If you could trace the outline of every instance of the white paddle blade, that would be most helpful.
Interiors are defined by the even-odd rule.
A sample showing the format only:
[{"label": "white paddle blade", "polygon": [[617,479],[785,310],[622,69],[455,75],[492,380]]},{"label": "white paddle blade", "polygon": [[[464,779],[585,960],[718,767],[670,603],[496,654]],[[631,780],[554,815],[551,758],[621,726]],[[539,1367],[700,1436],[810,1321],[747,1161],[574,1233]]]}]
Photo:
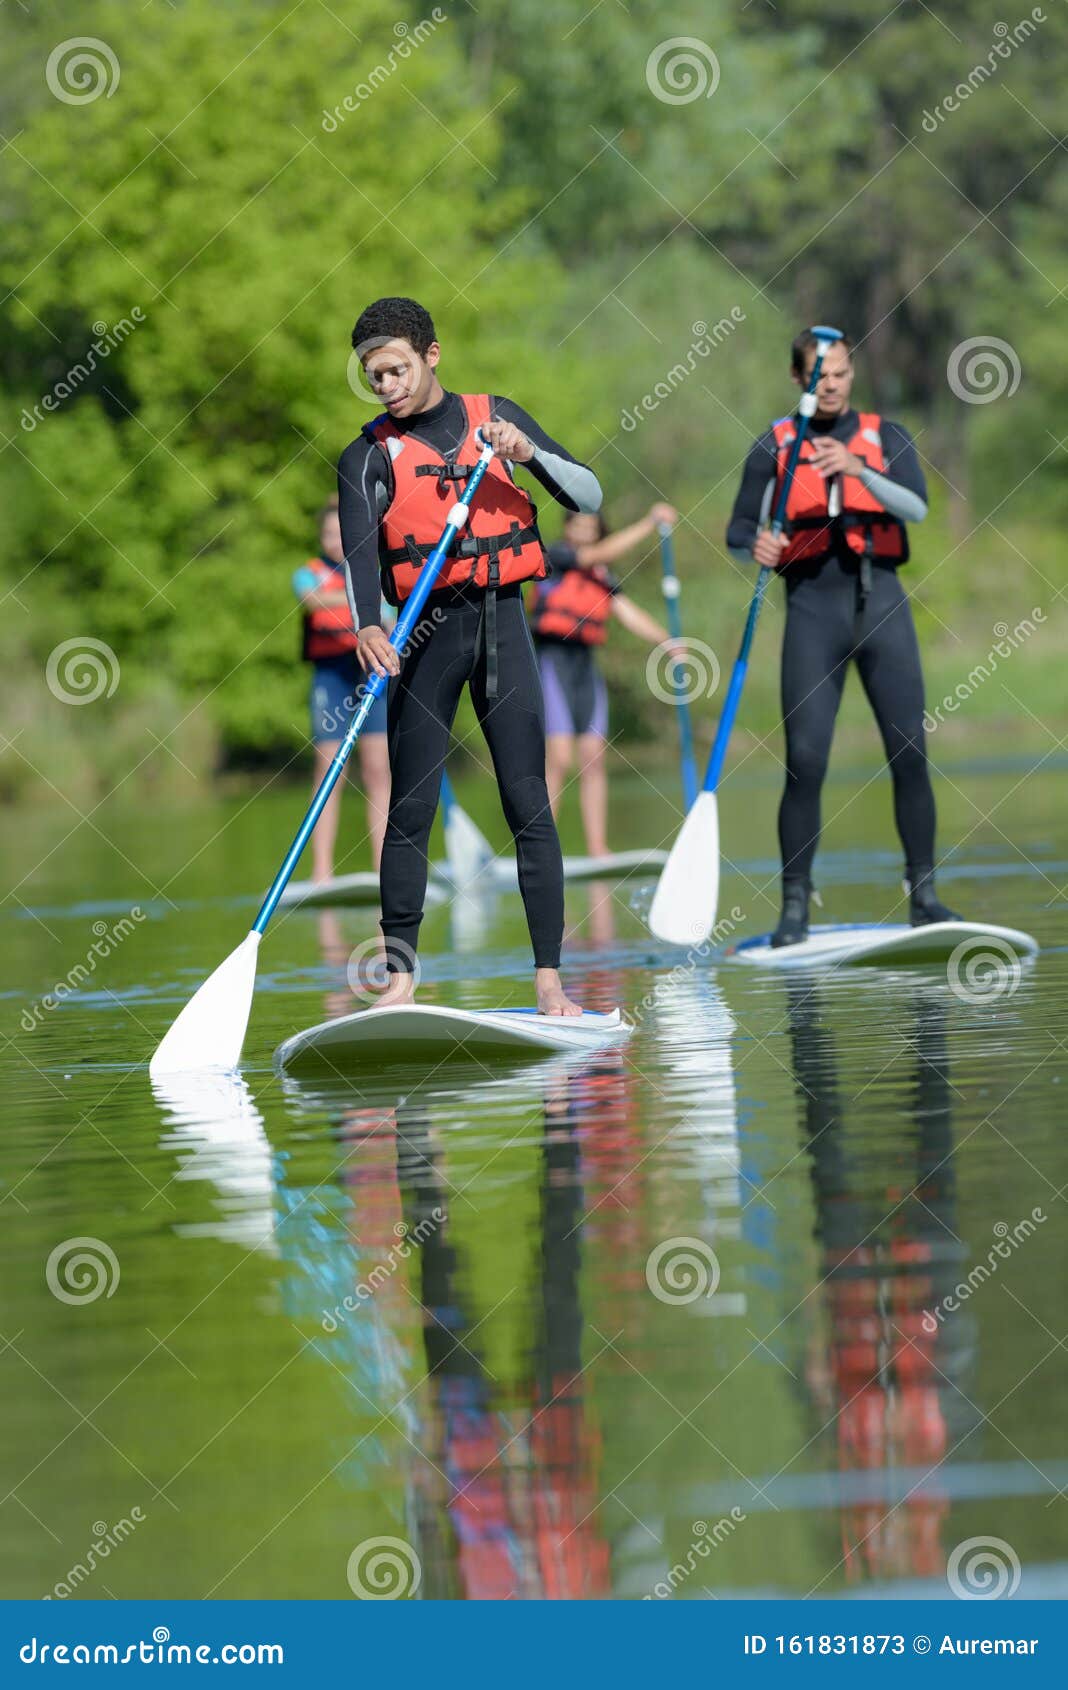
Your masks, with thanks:
[{"label": "white paddle blade", "polygon": [[208,1069],[235,1069],[239,1062],[254,993],[260,933],[252,930],[242,942],[208,978],[178,1016],[153,1055],[149,1067],[150,1077]]},{"label": "white paddle blade", "polygon": [[715,793],[702,791],[686,817],[659,880],[649,913],[649,925],[653,934],[661,940],[682,945],[699,944],[708,938],[715,924],[718,900],[719,874],[719,839],[717,799]]},{"label": "white paddle blade", "polygon": [[445,823],[446,850],[451,876],[457,885],[464,886],[474,880],[495,854],[484,836],[464,810],[454,802],[450,807]]}]

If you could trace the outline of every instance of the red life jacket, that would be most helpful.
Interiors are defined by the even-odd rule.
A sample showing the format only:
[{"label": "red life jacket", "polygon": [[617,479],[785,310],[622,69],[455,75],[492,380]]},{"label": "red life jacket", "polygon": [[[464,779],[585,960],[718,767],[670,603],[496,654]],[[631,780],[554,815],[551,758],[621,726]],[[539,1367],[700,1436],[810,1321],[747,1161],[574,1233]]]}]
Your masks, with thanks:
[{"label": "red life jacket", "polygon": [[[385,597],[400,605],[412,592],[423,564],[441,537],[451,506],[462,498],[463,486],[478,456],[472,433],[491,418],[488,395],[462,395],[467,421],[471,462],[447,461],[423,440],[398,428],[387,414],[378,418],[363,431],[387,456],[393,488],[392,500],[380,519],[380,553]],[[549,571],[536,524],[536,509],[527,494],[513,482],[507,466],[495,457],[491,462],[473,502],[465,531],[454,543],[452,554],[439,575],[437,586],[493,588],[529,579],[543,579]]]},{"label": "red life jacket", "polygon": [[[799,561],[826,557],[834,549],[836,532],[842,534],[851,551],[896,564],[907,561],[909,554],[905,525],[889,515],[858,478],[846,475],[828,481],[815,469],[812,435],[806,435],[788,496],[784,528],[790,539],[782,554],[780,567]],[[856,433],[845,443],[848,451],[862,459],[873,472],[886,472],[880,432],[881,417],[874,413],[859,413]],[[778,464],[775,497],[777,501],[785,473],[788,454],[796,434],[796,419],[790,416],[773,424]],[[832,492],[836,507],[832,510],[829,502]]]},{"label": "red life jacket", "polygon": [[532,630],[535,637],[577,642],[591,647],[605,643],[612,596],[608,577],[600,567],[586,568],[576,564],[564,568],[557,578],[538,591],[532,611]]},{"label": "red life jacket", "polygon": [[[328,608],[306,609],[304,613],[302,655],[305,660],[314,661],[354,651],[358,642],[347,597],[344,603]],[[306,567],[316,573],[318,590],[347,592],[345,568],[318,557],[309,560]]]}]

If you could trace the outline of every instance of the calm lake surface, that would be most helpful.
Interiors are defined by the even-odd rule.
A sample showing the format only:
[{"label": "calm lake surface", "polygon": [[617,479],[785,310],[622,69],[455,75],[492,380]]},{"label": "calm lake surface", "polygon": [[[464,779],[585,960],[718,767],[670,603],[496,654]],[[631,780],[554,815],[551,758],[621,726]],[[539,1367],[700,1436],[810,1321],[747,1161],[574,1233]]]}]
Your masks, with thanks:
[{"label": "calm lake surface", "polygon": [[[0,841],[0,1014],[5,1106],[0,1155],[3,1386],[2,1591],[5,1596],[339,1598],[398,1587],[420,1598],[705,1598],[716,1595],[947,1594],[947,1580],[1020,1580],[1020,1595],[1068,1595],[1064,1203],[1068,1178],[1068,830],[1063,761],[954,765],[939,787],[944,894],[961,913],[1032,931],[1043,947],[1034,964],[953,979],[938,967],[796,975],[686,957],[650,939],[642,919],[651,884],[578,886],[569,892],[566,980],[589,1008],[621,1006],[637,1025],[626,1049],[580,1066],[393,1068],[350,1082],[297,1083],[273,1073],[272,1049],[295,1030],[350,1008],[348,956],[374,938],[375,910],[282,913],[267,933],[242,1078],[151,1089],[146,1059],[182,1002],[244,934],[302,813],[303,788],[170,810],[8,813]],[[430,909],[423,928],[424,999],[486,1008],[530,1002],[527,941],[517,895]],[[886,776],[844,766],[828,787],[823,921],[901,919]],[[726,867],[720,905],[742,938],[774,924],[776,784],[736,776],[721,801]],[[677,797],[665,769],[663,797],[635,774],[613,788],[616,849],[670,843]],[[504,846],[492,792],[461,790],[477,821]],[[564,844],[579,847],[572,803]]]}]

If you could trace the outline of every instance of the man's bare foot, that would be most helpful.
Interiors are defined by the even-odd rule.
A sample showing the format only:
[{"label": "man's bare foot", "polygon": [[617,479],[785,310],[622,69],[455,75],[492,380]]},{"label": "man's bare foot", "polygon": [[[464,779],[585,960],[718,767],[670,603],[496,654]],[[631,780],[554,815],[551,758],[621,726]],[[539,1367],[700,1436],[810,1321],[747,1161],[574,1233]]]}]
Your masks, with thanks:
[{"label": "man's bare foot", "polygon": [[565,993],[557,969],[540,968],[535,970],[535,987],[539,1014],[561,1016],[578,1016],[583,1013],[582,1008],[570,1000]]},{"label": "man's bare foot", "polygon": [[406,972],[392,972],[389,976],[388,985],[371,1007],[380,1008],[413,1003],[415,994],[415,984],[413,974]]}]

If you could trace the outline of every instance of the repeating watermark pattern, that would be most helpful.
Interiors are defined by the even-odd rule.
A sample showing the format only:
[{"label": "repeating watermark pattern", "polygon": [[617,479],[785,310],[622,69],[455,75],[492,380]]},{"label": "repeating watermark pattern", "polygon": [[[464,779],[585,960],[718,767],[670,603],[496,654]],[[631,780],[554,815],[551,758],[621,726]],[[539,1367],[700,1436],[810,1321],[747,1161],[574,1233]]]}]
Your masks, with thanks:
[{"label": "repeating watermark pattern", "polygon": [[63,1303],[78,1306],[96,1301],[102,1296],[110,1299],[120,1282],[120,1267],[116,1255],[106,1243],[94,1237],[77,1237],[64,1240],[51,1251],[47,1260],[45,1272],[46,1283],[53,1296]]},{"label": "repeating watermark pattern", "polygon": [[333,1334],[338,1331],[346,1315],[354,1313],[397,1271],[398,1266],[412,1255],[414,1247],[422,1244],[445,1219],[445,1211],[436,1207],[412,1229],[403,1220],[395,1224],[394,1229],[398,1242],[389,1249],[384,1261],[378,1263],[365,1278],[358,1282],[354,1292],[348,1295],[330,1311],[324,1312],[320,1322],[325,1333]]},{"label": "repeating watermark pattern", "polygon": [[982,85],[997,73],[1003,61],[1010,58],[1017,47],[1023,44],[1035,33],[1038,25],[1048,20],[1041,7],[1035,6],[1029,15],[1011,27],[1002,21],[992,26],[995,39],[985,60],[974,65],[967,77],[932,110],[923,110],[922,127],[927,133],[934,134],[949,114],[956,112]]},{"label": "repeating watermark pattern", "polygon": [[947,1560],[947,1582],[954,1595],[963,1600],[993,1600],[1014,1595],[1021,1581],[1021,1564],[1015,1551],[1009,1543],[997,1536],[969,1538],[954,1548]]},{"label": "repeating watermark pattern", "polygon": [[693,340],[684,359],[674,365],[634,407],[625,407],[620,416],[620,425],[625,432],[633,432],[646,417],[656,411],[662,402],[671,397],[695,370],[699,361],[706,358],[746,320],[746,313],[739,306],[733,306],[728,316],[722,317],[710,327],[704,320],[698,319],[692,325]]},{"label": "repeating watermark pattern", "polygon": [[50,691],[59,702],[79,706],[95,702],[102,697],[111,697],[118,687],[121,671],[117,655],[109,645],[95,637],[82,635],[73,637],[57,645],[50,654],[46,666],[46,682]]},{"label": "repeating watermark pattern", "polygon": [[650,650],[646,665],[646,682],[653,695],[663,703],[672,703],[681,700],[691,703],[712,697],[718,688],[720,677],[720,666],[716,654],[706,642],[688,638],[681,653],[671,640],[662,642]]},{"label": "repeating watermark pattern", "polygon": [[45,80],[50,92],[61,102],[72,105],[89,104],[103,94],[109,99],[115,92],[121,79],[119,61],[112,48],[103,40],[93,37],[74,37],[62,42],[52,50],[46,63]]},{"label": "repeating watermark pattern", "polygon": [[90,1578],[101,1562],[105,1560],[129,1538],[146,1517],[138,1505],[131,1509],[129,1518],[124,1517],[111,1527],[103,1520],[94,1522],[92,1527],[93,1539],[83,1558],[67,1571],[65,1578],[58,1581],[41,1600],[66,1599],[74,1595],[80,1585]]},{"label": "repeating watermark pattern", "polygon": [[729,1513],[711,1524],[701,1519],[694,1521],[691,1526],[692,1540],[684,1560],[673,1565],[664,1581],[660,1581],[644,1596],[643,1600],[668,1599],[697,1570],[699,1565],[746,1520],[747,1516],[740,1507],[734,1506]]},{"label": "repeating watermark pattern", "polygon": [[[323,711],[317,718],[324,731],[342,738],[350,725],[352,717],[365,700],[370,686],[370,678],[366,677],[351,694],[347,695],[337,707]],[[430,634],[445,619],[445,611],[439,606],[434,606],[413,628],[404,647],[404,657],[423,644]]]},{"label": "repeating watermark pattern", "polygon": [[988,404],[1002,397],[1012,397],[1019,387],[1022,371],[1018,355],[1009,343],[995,336],[977,336],[961,342],[952,350],[947,363],[947,378],[950,389],[958,399],[970,404]]},{"label": "repeating watermark pattern", "polygon": [[396,40],[386,56],[386,62],[376,65],[366,78],[334,108],[322,110],[321,124],[322,130],[332,134],[378,90],[413,53],[443,23],[447,21],[447,13],[435,5],[429,17],[413,26],[402,20],[392,26]]},{"label": "repeating watermark pattern", "polygon": [[659,101],[672,105],[686,105],[702,97],[712,98],[720,82],[720,66],[716,55],[709,45],[699,38],[687,37],[673,37],[659,43],[649,55],[646,64],[646,81],[650,90]]},{"label": "repeating watermark pattern", "polygon": [[63,979],[57,982],[49,993],[22,1012],[20,1023],[25,1032],[30,1033],[40,1025],[46,1015],[87,982],[95,972],[99,962],[106,960],[146,917],[141,907],[134,905],[128,915],[111,925],[100,918],[91,925],[95,937],[87,952],[84,960],[74,965]]},{"label": "repeating watermark pattern", "polygon": [[421,1583],[422,1568],[420,1559],[414,1548],[404,1539],[386,1535],[365,1540],[352,1551],[347,1564],[347,1580],[354,1594],[362,1600],[392,1600],[414,1597]]},{"label": "repeating watermark pattern", "polygon": [[1019,1247],[1031,1238],[1048,1217],[1037,1205],[1028,1217],[1023,1218],[1011,1229],[1006,1222],[997,1222],[992,1229],[997,1241],[988,1251],[986,1261],[976,1263],[965,1280],[960,1283],[932,1309],[924,1312],[921,1324],[927,1335],[933,1335],[947,1315],[953,1313],[992,1277],[998,1272],[1002,1261],[1008,1260]]},{"label": "repeating watermark pattern", "polygon": [[1029,617],[1025,617],[1012,628],[1005,622],[996,622],[992,631],[996,638],[985,658],[974,666],[964,681],[958,683],[952,694],[947,694],[933,710],[926,710],[924,716],[924,729],[931,734],[944,723],[945,715],[954,713],[998,670],[999,660],[1006,660],[1036,632],[1036,625],[1044,624],[1047,619],[1043,610],[1033,606]]},{"label": "repeating watermark pattern", "polygon": [[645,1274],[648,1287],[659,1301],[669,1304],[684,1305],[715,1294],[720,1278],[720,1265],[714,1251],[703,1240],[692,1237],[673,1237],[654,1247],[646,1261]]},{"label": "repeating watermark pattern", "polygon": [[25,432],[33,432],[45,419],[45,415],[58,411],[64,401],[74,396],[83,383],[96,371],[98,364],[106,360],[147,318],[140,306],[133,306],[129,314],[111,326],[100,319],[92,324],[93,339],[83,361],[74,364],[31,409],[24,407],[19,422]]},{"label": "repeating watermark pattern", "polygon": [[961,942],[952,952],[947,965],[947,976],[950,989],[961,1001],[971,1004],[983,1004],[1015,993],[1022,977],[1022,967],[1018,955],[1009,943],[994,935],[975,935]]},{"label": "repeating watermark pattern", "polygon": [[[387,965],[387,957],[383,939],[378,935],[373,935],[360,943],[350,954],[346,970],[349,987],[355,997],[369,1003],[374,1002],[390,983],[391,972]],[[413,980],[413,988],[417,988],[421,978],[421,965],[416,951],[403,940],[391,938],[389,942],[390,953],[406,966],[401,971],[409,973]]]}]

